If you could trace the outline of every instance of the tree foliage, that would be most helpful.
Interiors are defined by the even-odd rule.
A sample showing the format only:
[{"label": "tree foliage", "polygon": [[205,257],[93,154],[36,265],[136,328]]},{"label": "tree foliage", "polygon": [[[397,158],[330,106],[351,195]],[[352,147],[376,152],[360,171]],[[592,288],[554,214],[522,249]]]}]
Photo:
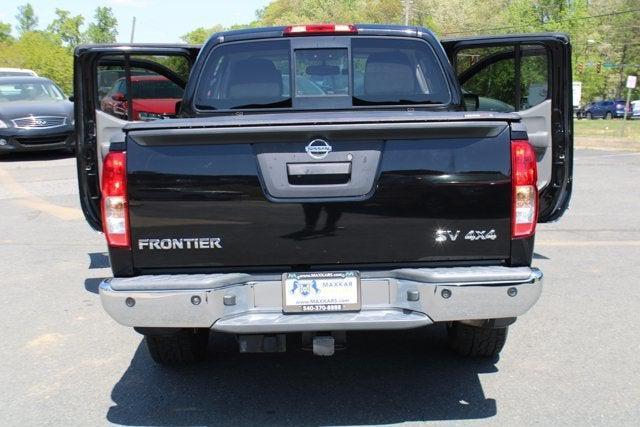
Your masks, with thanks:
[{"label": "tree foliage", "polygon": [[117,21],[110,7],[98,7],[95,12],[94,19],[87,27],[86,31],[81,31],[85,20],[82,15],[72,15],[69,11],[59,8],[55,10],[56,17],[47,27],[45,31],[36,30],[38,20],[30,3],[20,7],[16,17],[19,37],[15,39],[11,36],[11,28],[9,24],[0,23],[0,62],[2,66],[32,69],[42,76],[47,77],[59,84],[66,93],[72,93],[73,69],[73,58],[72,51],[77,45],[85,41],[96,43],[107,43],[116,41],[117,31]]},{"label": "tree foliage", "polygon": [[[220,25],[197,28],[181,37],[184,42],[196,44],[203,43],[213,33],[224,30],[263,26],[330,22],[345,23],[382,23],[401,24],[405,22],[405,4],[409,5],[409,25],[425,26],[441,37],[469,36],[479,34],[500,34],[547,31],[561,31],[569,34],[572,42],[573,79],[583,83],[583,101],[624,96],[626,75],[640,73],[640,13],[637,0],[411,0],[407,3],[400,0],[272,0],[267,6],[257,11],[254,21],[224,28]],[[13,39],[10,25],[0,22],[0,58],[4,64],[29,67],[44,75],[55,75],[64,80],[57,80],[67,91],[71,84],[71,50],[80,42],[101,43],[116,42],[117,22],[110,7],[99,7],[83,32],[84,17],[56,8],[56,17],[47,27],[46,31],[37,32],[38,20],[34,8],[28,3],[18,8],[16,31],[19,38]],[[69,66],[69,70],[57,72],[52,68]],[[36,58],[48,58],[50,65]],[[640,91],[636,90],[633,97],[640,97]]]},{"label": "tree foliage", "polygon": [[51,23],[47,28],[48,31],[59,36],[64,45],[69,48],[73,48],[82,42],[83,38],[83,34],[81,28],[84,22],[84,17],[80,15],[72,16],[69,11],[62,9],[56,8],[55,13],[57,17]]},{"label": "tree foliage", "polygon": [[27,4],[18,7],[18,14],[16,15],[17,25],[17,29],[20,34],[36,30],[38,23],[38,19],[32,6],[29,2]]},{"label": "tree foliage", "polygon": [[312,23],[339,22],[397,23],[401,22],[404,16],[402,3],[398,0],[275,0],[257,13],[257,20],[260,25],[282,25]]},{"label": "tree foliage", "polygon": [[0,44],[0,64],[11,67],[34,69],[40,75],[49,78],[59,84],[66,93],[72,93],[73,64],[72,56],[67,48],[61,45],[58,38],[49,33],[37,31],[32,31],[25,33],[13,43],[7,44]]},{"label": "tree foliage", "polygon": [[114,43],[118,34],[117,27],[117,20],[113,14],[111,7],[98,7],[95,12],[94,17],[94,22],[90,23],[87,29],[86,36],[88,41],[92,43]]},{"label": "tree foliage", "polygon": [[[468,36],[478,34],[499,34],[550,31],[559,31],[570,34],[572,42],[573,79],[583,83],[583,100],[623,96],[626,75],[640,73],[640,13],[637,0],[411,0],[410,5],[409,24],[428,27],[440,36]],[[282,25],[296,23],[333,22],[404,23],[404,3],[400,0],[275,0],[257,13],[257,18],[253,25]]]},{"label": "tree foliage", "polygon": [[10,41],[13,39],[11,35],[11,25],[7,23],[1,22],[0,23],[0,43],[5,43]]},{"label": "tree foliage", "polygon": [[217,32],[223,31],[226,28],[219,24],[209,28],[199,27],[181,37],[184,42],[191,44],[201,44],[205,42],[211,35]]}]

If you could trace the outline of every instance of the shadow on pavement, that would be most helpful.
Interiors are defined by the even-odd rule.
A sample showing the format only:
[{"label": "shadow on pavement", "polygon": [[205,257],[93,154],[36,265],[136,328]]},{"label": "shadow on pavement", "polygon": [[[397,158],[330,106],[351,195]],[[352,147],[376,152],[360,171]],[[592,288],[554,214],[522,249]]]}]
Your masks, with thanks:
[{"label": "shadow on pavement", "polygon": [[441,325],[418,330],[350,333],[347,349],[329,358],[321,358],[299,349],[295,335],[287,337],[289,350],[286,354],[238,354],[234,337],[216,334],[211,338],[209,359],[201,365],[176,369],[165,368],[155,365],[148,355],[144,342],[140,344],[129,367],[112,391],[111,397],[115,404],[108,411],[107,420],[112,423],[130,425],[340,425],[399,423],[409,421],[482,419],[496,415],[496,401],[485,397],[477,374],[498,372],[494,361],[469,361],[452,356],[445,348],[445,330]]},{"label": "shadow on pavement", "polygon": [[533,259],[541,259],[548,260],[551,259],[546,256],[535,252],[534,252],[533,257]]},{"label": "shadow on pavement", "polygon": [[34,161],[40,161],[55,160],[74,157],[76,155],[64,150],[56,150],[54,151],[24,152],[8,153],[4,154],[0,154],[0,162],[4,162],[6,163],[11,162]]},{"label": "shadow on pavement", "polygon": [[88,253],[90,260],[89,270],[90,269],[110,268],[110,261],[107,253],[101,252],[91,252],[93,253]]},{"label": "shadow on pavement", "polygon": [[96,294],[100,293],[99,292],[99,287],[100,283],[106,278],[86,278],[84,282],[84,286],[86,291]]}]

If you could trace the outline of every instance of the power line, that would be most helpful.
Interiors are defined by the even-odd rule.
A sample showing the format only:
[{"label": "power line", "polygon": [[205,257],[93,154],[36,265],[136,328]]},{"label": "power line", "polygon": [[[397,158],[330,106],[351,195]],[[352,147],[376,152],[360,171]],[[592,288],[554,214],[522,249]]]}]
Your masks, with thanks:
[{"label": "power line", "polygon": [[[640,9],[631,9],[629,10],[621,11],[606,13],[607,14],[592,15],[581,17],[568,18],[559,20],[551,21],[542,24],[558,23],[578,20],[591,19],[619,15],[636,12],[640,12]],[[442,34],[445,36],[455,34],[468,34],[481,32],[488,31],[494,31],[510,29],[518,28],[520,26],[504,26],[506,27],[486,28],[481,28],[468,31],[458,31],[446,33]]]}]

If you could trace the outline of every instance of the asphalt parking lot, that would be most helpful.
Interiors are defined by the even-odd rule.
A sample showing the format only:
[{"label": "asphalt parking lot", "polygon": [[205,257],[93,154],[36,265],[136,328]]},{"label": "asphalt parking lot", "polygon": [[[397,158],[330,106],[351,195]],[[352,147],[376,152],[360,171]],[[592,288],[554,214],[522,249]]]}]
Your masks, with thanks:
[{"label": "asphalt parking lot", "polygon": [[534,264],[546,273],[545,289],[539,303],[513,326],[500,360],[479,362],[457,359],[446,352],[443,327],[402,332],[352,334],[347,348],[331,358],[318,358],[295,348],[283,355],[238,355],[230,338],[214,335],[207,363],[176,370],[158,367],[149,359],[139,334],[114,322],[101,309],[97,289],[100,279],[110,275],[103,237],[88,228],[78,207],[75,159],[56,154],[25,155],[0,159],[0,323],[2,327],[0,354],[0,425],[218,425],[352,425],[433,421],[504,425],[636,425],[640,416],[640,200],[640,153],[577,150],[574,195],[570,210],[560,222],[539,227]]}]

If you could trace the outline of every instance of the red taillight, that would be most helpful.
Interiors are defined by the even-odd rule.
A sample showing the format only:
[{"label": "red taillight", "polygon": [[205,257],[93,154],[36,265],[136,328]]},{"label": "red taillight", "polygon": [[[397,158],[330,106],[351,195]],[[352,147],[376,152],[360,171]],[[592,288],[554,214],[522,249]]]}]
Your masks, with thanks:
[{"label": "red taillight", "polygon": [[299,25],[289,26],[284,29],[283,35],[288,36],[299,36],[323,34],[357,34],[357,29],[354,25],[348,24],[314,24],[310,25]]},{"label": "red taillight", "polygon": [[535,233],[535,229],[537,221],[538,209],[537,174],[537,162],[535,153],[532,147],[527,140],[511,140],[511,147],[512,171],[512,238],[522,238],[531,236]]},{"label": "red taillight", "polygon": [[109,246],[118,247],[130,247],[129,229],[128,206],[126,162],[126,152],[111,152],[105,157],[103,165],[101,189],[102,193],[102,213],[103,229]]}]

